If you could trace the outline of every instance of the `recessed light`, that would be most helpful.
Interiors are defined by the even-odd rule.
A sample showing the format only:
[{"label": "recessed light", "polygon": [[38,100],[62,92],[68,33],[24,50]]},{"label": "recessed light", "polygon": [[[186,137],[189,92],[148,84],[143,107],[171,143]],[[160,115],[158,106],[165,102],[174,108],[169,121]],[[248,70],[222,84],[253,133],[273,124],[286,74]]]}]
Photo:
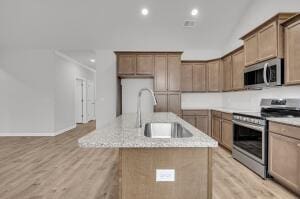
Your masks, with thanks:
[{"label": "recessed light", "polygon": [[149,14],[149,10],[145,8],[144,7],[141,11],[142,15],[146,16],[147,15]]},{"label": "recessed light", "polygon": [[191,12],[191,15],[194,16],[198,15],[198,10],[197,9],[193,9]]},{"label": "recessed light", "polygon": [[95,63],[97,61],[94,59],[90,59],[90,62]]}]

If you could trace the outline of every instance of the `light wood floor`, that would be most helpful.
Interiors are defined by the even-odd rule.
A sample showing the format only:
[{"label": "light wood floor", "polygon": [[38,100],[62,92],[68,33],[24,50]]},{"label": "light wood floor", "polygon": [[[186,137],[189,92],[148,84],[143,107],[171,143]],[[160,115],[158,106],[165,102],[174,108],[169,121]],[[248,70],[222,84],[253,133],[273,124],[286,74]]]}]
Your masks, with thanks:
[{"label": "light wood floor", "polygon": [[[55,137],[26,137],[0,138],[0,199],[37,199],[42,198],[57,199],[118,199],[118,181],[117,170],[118,150],[108,149],[83,149],[78,147],[77,143],[77,139],[95,129],[95,121],[85,125],[80,125],[76,129]],[[270,180],[265,181],[231,158],[230,154],[221,148],[214,151],[213,160],[213,199],[248,199],[252,198],[267,199],[272,198],[289,199],[298,198],[286,190],[276,183]]]}]

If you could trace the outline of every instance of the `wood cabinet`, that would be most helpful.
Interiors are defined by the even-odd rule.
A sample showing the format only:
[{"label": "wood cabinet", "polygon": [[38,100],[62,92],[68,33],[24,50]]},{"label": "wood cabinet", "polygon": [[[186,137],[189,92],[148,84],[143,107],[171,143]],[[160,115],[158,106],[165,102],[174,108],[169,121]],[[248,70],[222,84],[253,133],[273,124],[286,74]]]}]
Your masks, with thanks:
[{"label": "wood cabinet", "polygon": [[279,13],[254,29],[241,38],[244,42],[245,55],[245,66],[247,66],[273,58],[283,58],[283,29],[281,23],[296,13]]},{"label": "wood cabinet", "polygon": [[221,118],[214,116],[213,115],[212,122],[212,138],[213,138],[219,142],[221,142]]},{"label": "wood cabinet", "polygon": [[168,63],[167,54],[162,54],[164,55],[155,55],[154,60],[154,91],[167,91],[168,89],[167,77]]},{"label": "wood cabinet", "polygon": [[217,60],[213,61],[209,61],[207,64],[207,72],[208,90],[210,92],[217,92],[221,91],[221,75],[220,60]]},{"label": "wood cabinet", "polygon": [[270,124],[269,143],[269,172],[274,178],[274,179],[278,181],[296,193],[300,194],[300,143],[300,139],[299,131],[300,133],[300,128],[295,127],[286,125],[283,125],[271,122]]},{"label": "wood cabinet", "polygon": [[157,100],[157,104],[155,107],[155,112],[173,112],[173,113],[178,115],[181,116],[181,94],[179,93],[155,93],[155,96]]},{"label": "wood cabinet", "polygon": [[243,49],[236,52],[232,55],[232,77],[233,81],[232,88],[234,90],[240,90],[244,89],[244,67],[245,69],[244,60],[244,51]]},{"label": "wood cabinet", "polygon": [[232,150],[233,142],[233,125],[232,121],[228,120],[222,119],[221,128],[221,142],[223,146],[230,150]]},{"label": "wood cabinet", "polygon": [[181,91],[184,92],[192,92],[193,90],[193,64],[182,64],[181,71]]},{"label": "wood cabinet", "polygon": [[136,55],[134,54],[120,54],[117,59],[118,69],[118,74],[121,75],[134,75],[136,71]]},{"label": "wood cabinet", "polygon": [[183,116],[182,117],[183,119],[197,128],[204,133],[208,134],[209,136],[209,111],[207,110],[183,110],[182,113]]},{"label": "wood cabinet", "polygon": [[205,92],[207,91],[206,86],[206,67],[205,63],[196,63],[198,62],[190,63],[186,63],[184,61],[181,67],[181,91],[184,92]]},{"label": "wood cabinet", "polygon": [[285,24],[284,22],[285,30],[284,28],[285,34],[285,84],[287,85],[300,84],[300,14],[294,17],[290,20],[288,20]]},{"label": "wood cabinet", "polygon": [[228,56],[224,58],[223,59],[223,91],[231,91],[232,89],[232,59],[231,55]]},{"label": "wood cabinet", "polygon": [[168,57],[168,91],[180,91],[181,89],[181,56],[177,54],[169,54]]},{"label": "wood cabinet", "polygon": [[153,75],[154,67],[154,55],[150,54],[137,54],[136,58],[137,60],[136,71],[136,75]]}]

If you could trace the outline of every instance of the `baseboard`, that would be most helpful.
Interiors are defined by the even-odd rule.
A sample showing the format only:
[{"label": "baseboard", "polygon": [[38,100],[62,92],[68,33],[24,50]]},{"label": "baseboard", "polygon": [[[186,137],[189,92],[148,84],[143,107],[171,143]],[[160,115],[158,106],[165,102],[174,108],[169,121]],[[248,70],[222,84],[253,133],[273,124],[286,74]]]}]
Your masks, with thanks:
[{"label": "baseboard", "polygon": [[75,124],[71,126],[57,131],[53,133],[53,136],[56,136],[63,133],[73,129],[76,128],[76,124]]},{"label": "baseboard", "polygon": [[51,137],[56,136],[63,133],[73,129],[76,128],[76,124],[75,124],[71,126],[57,131],[56,132],[52,132],[36,133],[31,133],[21,132],[23,133],[18,132],[14,133],[15,132],[7,133],[1,133],[0,131],[0,137]]}]

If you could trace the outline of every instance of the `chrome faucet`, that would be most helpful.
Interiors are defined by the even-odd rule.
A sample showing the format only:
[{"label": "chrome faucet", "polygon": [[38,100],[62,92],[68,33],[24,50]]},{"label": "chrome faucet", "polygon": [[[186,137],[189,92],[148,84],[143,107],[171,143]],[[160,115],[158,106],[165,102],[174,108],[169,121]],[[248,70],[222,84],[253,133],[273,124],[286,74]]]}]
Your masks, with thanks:
[{"label": "chrome faucet", "polygon": [[147,88],[143,88],[139,91],[138,95],[137,108],[137,112],[136,127],[138,128],[142,128],[142,124],[141,111],[141,98],[143,91],[147,91],[151,93],[153,100],[154,107],[156,104],[157,106],[157,101],[155,97],[154,93],[151,89]]}]

